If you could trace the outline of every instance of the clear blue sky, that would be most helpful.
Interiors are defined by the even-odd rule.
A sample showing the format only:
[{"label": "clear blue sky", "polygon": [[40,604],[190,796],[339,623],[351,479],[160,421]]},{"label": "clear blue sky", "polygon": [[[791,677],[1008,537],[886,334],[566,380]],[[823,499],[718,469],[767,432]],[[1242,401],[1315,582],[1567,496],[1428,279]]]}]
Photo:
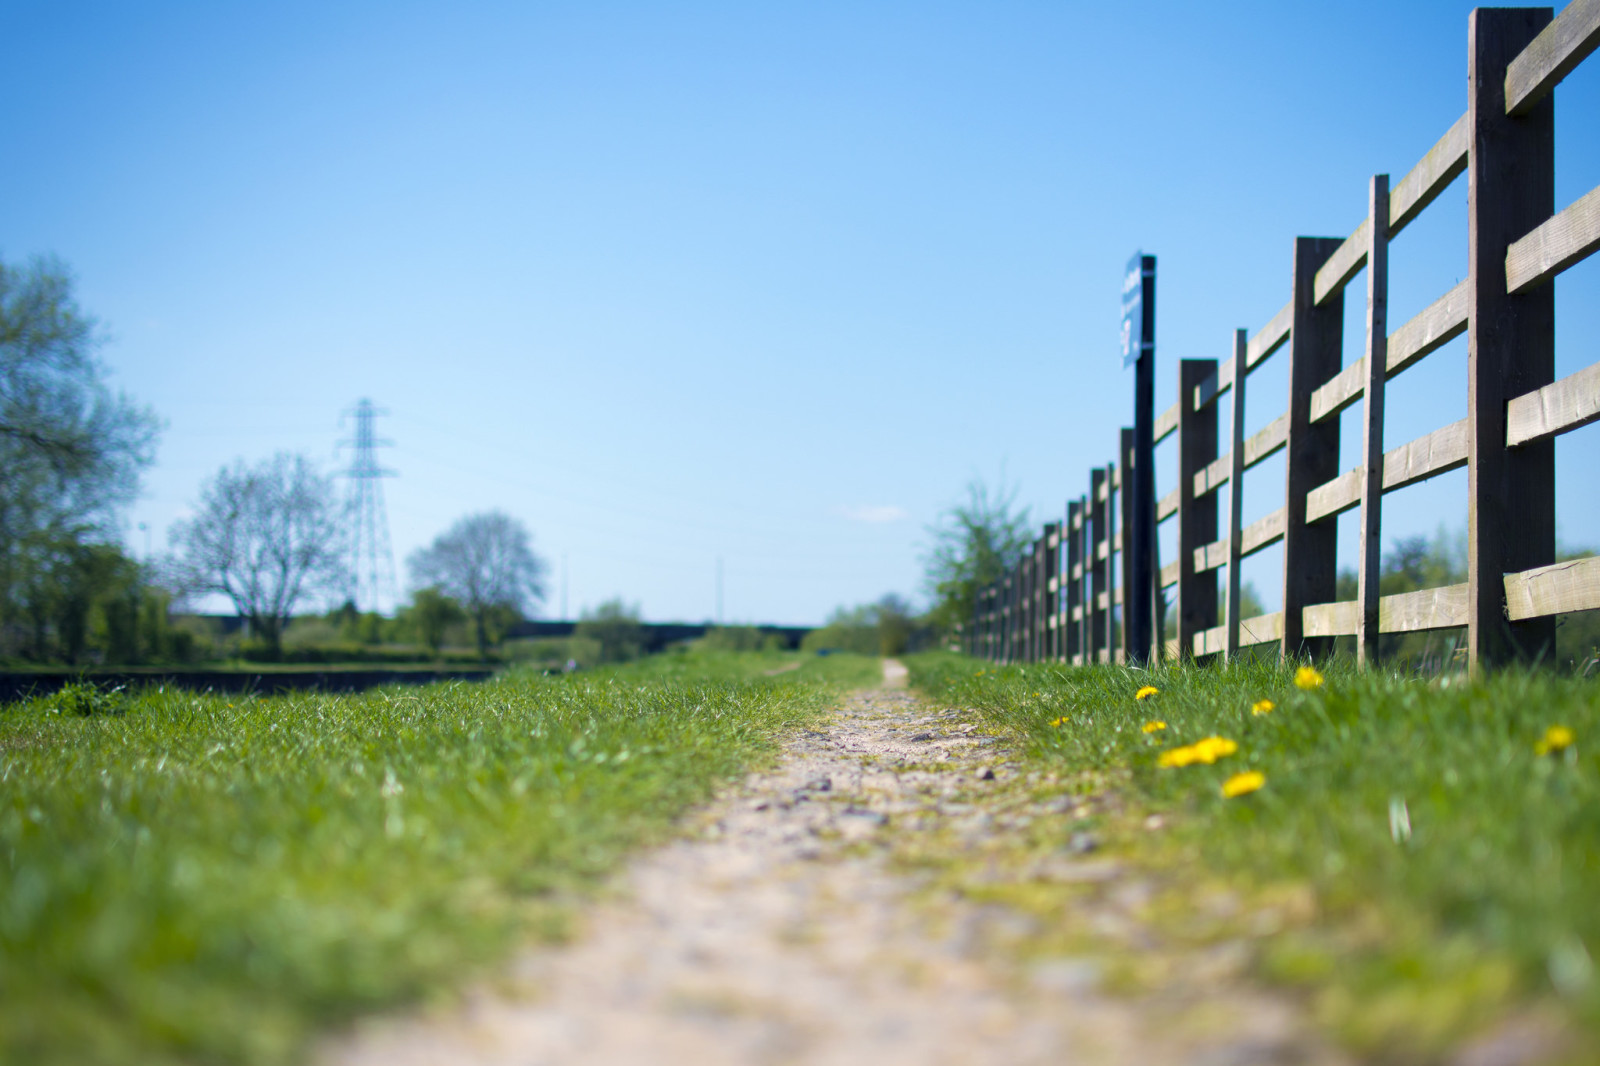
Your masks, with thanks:
[{"label": "clear blue sky", "polygon": [[[389,522],[404,584],[404,557],[467,512],[499,507],[525,521],[554,570],[545,616],[560,612],[561,559],[569,565],[571,614],[619,594],[657,620],[711,617],[717,557],[725,559],[727,620],[817,623],[835,606],[918,590],[927,527],[974,476],[1011,479],[1041,522],[1083,490],[1088,464],[1108,460],[1131,408],[1131,382],[1116,362],[1119,273],[1135,248],[1160,256],[1158,405],[1172,402],[1175,358],[1227,356],[1234,327],[1259,328],[1287,300],[1292,237],[1348,234],[1363,217],[1368,174],[1402,175],[1465,109],[1466,3],[1186,4],[963,3],[103,4],[11,1],[0,8],[0,83],[7,162],[0,172],[0,255],[59,254],[77,271],[81,303],[104,321],[115,382],[168,420],[157,463],[129,520],[128,544],[143,553],[142,521],[157,552],[206,477],[227,461],[301,449],[332,466],[340,412],[365,395],[386,408]],[[1401,323],[1465,272],[1465,180],[1395,243],[1390,322]],[[1600,183],[1600,62],[1591,61],[1557,91],[1558,208]],[[1389,447],[1465,414],[1465,354],[1460,340],[1391,386]],[[1568,543],[1600,543],[1600,425],[1559,443],[1560,531]],[[1600,265],[1590,261],[1558,282],[1559,374],[1600,358]],[[1394,536],[1465,525],[1465,478],[1391,495],[1385,531]],[[1269,463],[1246,483],[1246,520],[1281,503],[1282,468]],[[1252,423],[1280,414],[1282,376],[1252,376]]]}]

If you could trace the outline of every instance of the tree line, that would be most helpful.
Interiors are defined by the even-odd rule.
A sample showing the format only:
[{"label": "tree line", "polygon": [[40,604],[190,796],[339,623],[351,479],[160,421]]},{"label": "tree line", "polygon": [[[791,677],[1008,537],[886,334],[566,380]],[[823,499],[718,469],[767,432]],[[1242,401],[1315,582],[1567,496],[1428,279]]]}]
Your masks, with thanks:
[{"label": "tree line", "polygon": [[[183,660],[193,654],[194,634],[170,623],[173,604],[220,596],[245,622],[259,658],[276,658],[291,618],[318,600],[335,600],[353,587],[347,539],[348,514],[332,479],[305,456],[284,452],[253,463],[240,460],[221,468],[203,484],[191,516],[173,526],[169,553],[159,560],[135,560],[121,544],[121,522],[154,456],[163,422],[152,410],[111,387],[99,352],[105,339],[97,321],[76,303],[72,273],[58,259],[39,257],[19,265],[0,261],[0,556],[0,659],[77,664],[100,661],[126,664]],[[413,592],[404,623],[436,655],[452,625],[466,622],[480,658],[507,627],[544,599],[547,564],[534,551],[527,527],[504,512],[493,510],[463,517],[407,560]]]}]

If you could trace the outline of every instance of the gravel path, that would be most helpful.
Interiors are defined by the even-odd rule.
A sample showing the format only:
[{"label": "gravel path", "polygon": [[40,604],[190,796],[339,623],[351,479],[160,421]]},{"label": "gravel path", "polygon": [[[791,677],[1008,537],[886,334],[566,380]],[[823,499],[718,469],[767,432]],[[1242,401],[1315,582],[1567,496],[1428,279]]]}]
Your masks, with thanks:
[{"label": "gravel path", "polygon": [[[1025,948],[1043,932],[1037,919],[969,893],[953,892],[908,859],[924,841],[982,856],[985,844],[1040,817],[1071,817],[1063,807],[989,810],[983,798],[1019,781],[994,738],[981,736],[962,712],[925,706],[904,690],[904,669],[888,663],[884,688],[852,694],[825,728],[794,737],[780,766],[730,789],[688,822],[686,837],[641,858],[624,874],[614,899],[589,909],[572,944],[529,952],[494,989],[482,989],[446,1012],[372,1022],[321,1047],[317,1059],[325,1066],[632,1064],[872,1064],[1191,1063],[1202,1066],[1344,1061],[1309,1035],[1292,1005],[1242,983],[1240,950],[1174,956],[1155,985],[1113,995],[1102,990],[1106,958],[1086,953],[1043,958]],[[1112,861],[1078,854],[1092,844],[1074,836],[1072,845],[1031,875],[1092,883],[1080,917],[1116,950],[1164,952],[1137,916],[1149,889]]]}]

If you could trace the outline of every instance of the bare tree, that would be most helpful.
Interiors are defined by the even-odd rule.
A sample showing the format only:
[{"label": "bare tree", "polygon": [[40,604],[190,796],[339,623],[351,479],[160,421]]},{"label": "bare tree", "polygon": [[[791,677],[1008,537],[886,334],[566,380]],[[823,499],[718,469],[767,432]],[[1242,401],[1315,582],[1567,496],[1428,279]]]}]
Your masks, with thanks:
[{"label": "bare tree", "polygon": [[434,586],[461,604],[473,619],[479,656],[487,655],[489,617],[496,608],[509,609],[523,614],[545,595],[542,579],[548,567],[531,549],[531,535],[521,523],[500,511],[493,511],[463,517],[429,546],[412,553],[407,562],[414,587]]},{"label": "bare tree", "polygon": [[241,461],[222,469],[203,488],[196,516],[174,527],[171,536],[177,555],[177,579],[185,591],[227,595],[240,615],[248,619],[252,632],[276,654],[295,605],[322,591],[341,589],[347,578],[340,511],[332,483],[305,456],[280,453],[251,467]]}]

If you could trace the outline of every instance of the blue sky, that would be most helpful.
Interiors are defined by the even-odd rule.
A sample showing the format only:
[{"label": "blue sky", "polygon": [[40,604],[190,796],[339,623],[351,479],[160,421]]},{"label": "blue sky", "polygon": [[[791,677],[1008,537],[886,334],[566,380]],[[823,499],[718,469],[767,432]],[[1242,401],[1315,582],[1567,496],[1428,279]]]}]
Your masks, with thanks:
[{"label": "blue sky", "polygon": [[[1464,110],[1467,4],[1212,5],[936,4],[93,4],[10,2],[0,7],[0,80],[8,163],[0,174],[0,255],[58,254],[76,270],[81,303],[104,321],[115,382],[168,420],[158,459],[127,525],[132,549],[156,548],[218,466],[290,448],[334,466],[340,413],[365,395],[386,409],[388,519],[403,585],[405,556],[467,512],[500,507],[527,523],[553,570],[544,616],[560,614],[564,571],[569,614],[620,594],[654,620],[710,618],[722,557],[727,621],[819,622],[834,606],[919,590],[927,527],[974,476],[1014,481],[1039,522],[1058,514],[1131,416],[1131,383],[1116,359],[1120,270],[1136,248],[1159,256],[1158,406],[1172,402],[1177,357],[1226,357],[1235,327],[1258,328],[1287,300],[1292,238],[1347,235],[1363,216],[1369,174],[1403,175]],[[1465,187],[1461,180],[1391,250],[1391,322],[1398,325],[1465,272]],[[1600,184],[1600,62],[1587,63],[1557,91],[1557,207]],[[1389,448],[1465,414],[1464,342],[1455,342],[1390,387]],[[1600,425],[1558,443],[1561,534],[1571,544],[1600,543]],[[1600,326],[1600,265],[1590,261],[1558,281],[1558,374],[1594,362]],[[1465,525],[1464,473],[1388,497],[1385,532],[1395,536]],[[1281,504],[1282,468],[1269,462],[1246,479],[1245,520]],[[1270,365],[1251,379],[1251,423],[1280,414],[1282,382]],[[1275,557],[1269,550],[1244,572],[1264,588]],[[1347,465],[1353,465],[1358,406],[1346,414]],[[1352,307],[1347,350],[1359,356],[1359,308]]]}]

